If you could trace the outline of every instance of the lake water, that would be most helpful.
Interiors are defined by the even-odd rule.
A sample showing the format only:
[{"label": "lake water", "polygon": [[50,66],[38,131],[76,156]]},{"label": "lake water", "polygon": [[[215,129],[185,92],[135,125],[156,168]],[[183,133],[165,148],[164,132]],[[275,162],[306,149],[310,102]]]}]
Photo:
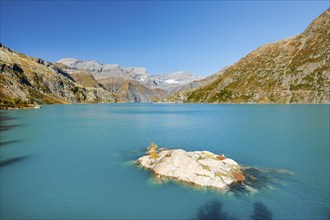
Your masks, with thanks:
[{"label": "lake water", "polygon": [[[17,125],[1,132],[1,190],[1,219],[203,219],[207,218],[262,219],[329,219],[329,105],[219,105],[197,104],[86,104],[82,105],[45,105],[41,109],[8,111],[2,111],[1,115],[15,117],[11,120],[1,120],[2,129],[7,125]],[[246,193],[238,191],[234,193],[221,193],[211,190],[202,190],[182,186],[176,183],[157,184],[149,173],[132,165],[131,161],[143,155],[147,146],[154,141],[161,147],[191,150],[206,150],[225,155],[244,165],[287,170],[292,174],[268,175],[268,186],[260,188],[254,193]]]}]

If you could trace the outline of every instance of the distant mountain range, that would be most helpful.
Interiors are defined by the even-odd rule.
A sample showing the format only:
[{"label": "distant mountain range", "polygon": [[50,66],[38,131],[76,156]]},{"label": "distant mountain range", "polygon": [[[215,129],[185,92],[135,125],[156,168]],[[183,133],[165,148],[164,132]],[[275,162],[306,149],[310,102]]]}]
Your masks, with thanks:
[{"label": "distant mountain range", "polygon": [[211,77],[200,81],[198,86],[177,93],[165,99],[164,102],[231,103],[330,103],[330,9],[328,9],[310,24],[302,33],[290,38],[262,46],[253,51],[233,65]]},{"label": "distant mountain range", "polygon": [[[89,79],[93,77],[98,84],[103,88],[111,92],[118,97],[118,101],[129,102],[149,102],[163,98],[178,91],[187,84],[195,80],[201,79],[201,77],[190,74],[186,72],[180,71],[173,73],[157,75],[149,75],[147,69],[142,67],[122,67],[117,64],[102,64],[96,61],[83,61],[71,58],[65,58],[56,62],[55,65],[65,71],[77,81],[86,86],[90,85],[90,79],[88,85],[82,80],[88,76],[85,74],[90,73]],[[82,72],[83,74],[85,77],[82,77]]]},{"label": "distant mountain range", "polygon": [[144,67],[122,67],[116,64],[102,64],[96,61],[83,61],[71,58],[64,58],[53,64],[44,60],[28,56],[10,49],[0,43],[0,109],[16,103],[33,103],[37,104],[50,103],[86,103],[109,102],[148,102],[153,101],[178,102],[217,103],[330,103],[330,9],[328,9],[310,24],[304,32],[293,37],[259,47],[233,65],[226,68],[211,76],[203,78],[181,71],[173,73],[156,75],[150,75]]}]

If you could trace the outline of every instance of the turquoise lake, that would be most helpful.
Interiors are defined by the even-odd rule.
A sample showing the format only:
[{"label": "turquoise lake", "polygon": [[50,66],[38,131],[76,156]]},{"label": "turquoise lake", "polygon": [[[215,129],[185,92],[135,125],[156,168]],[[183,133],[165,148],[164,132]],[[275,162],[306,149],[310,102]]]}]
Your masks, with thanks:
[{"label": "turquoise lake", "polygon": [[[282,219],[329,219],[329,119],[330,105],[223,105],[201,104],[82,104],[80,105],[45,105],[40,109],[8,111],[1,111],[1,132],[0,203],[1,219],[205,219],[209,217],[215,219]],[[147,146],[153,142],[164,148],[181,148],[185,150],[206,150],[219,154],[224,154],[241,164],[262,168],[273,168],[287,171],[291,174],[267,175],[267,187],[256,187],[257,191],[253,193],[240,192],[220,193],[213,190],[204,190],[186,187],[176,183],[157,184],[148,172],[135,166],[131,161],[143,155]],[[3,120],[9,116],[12,120]]]}]

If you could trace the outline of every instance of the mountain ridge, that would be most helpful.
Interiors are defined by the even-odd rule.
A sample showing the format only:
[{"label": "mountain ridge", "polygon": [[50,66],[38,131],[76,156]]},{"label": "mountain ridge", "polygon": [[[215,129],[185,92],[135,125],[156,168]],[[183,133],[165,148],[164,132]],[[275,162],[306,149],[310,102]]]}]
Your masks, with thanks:
[{"label": "mountain ridge", "polygon": [[289,38],[264,45],[259,47],[245,56],[237,62],[229,67],[213,81],[191,90],[177,93],[164,100],[167,102],[185,102],[228,103],[329,103],[330,77],[330,40],[328,36],[330,35],[330,9],[328,9],[317,18],[301,33]]},{"label": "mountain ridge", "polygon": [[185,81],[179,83],[183,84],[195,80],[203,78],[202,77],[189,73],[185,71],[179,71],[168,73],[156,74],[150,75],[147,69],[143,67],[124,67],[118,64],[103,64],[95,60],[80,60],[73,58],[63,58],[59,60],[54,64],[64,64],[68,69],[72,69],[85,70],[90,71],[96,79],[106,77],[118,77],[116,76],[131,78],[135,80],[142,81],[142,82],[147,80],[147,78],[166,78],[173,77],[177,80],[184,77]]},{"label": "mountain ridge", "polygon": [[70,75],[52,63],[17,52],[1,44],[0,45],[0,108],[10,107],[12,105],[19,106],[25,103],[36,104],[67,103],[84,103],[107,102],[115,102],[116,98],[113,94],[101,88],[86,88],[81,85],[76,83]]},{"label": "mountain ridge", "polygon": [[95,60],[89,60],[85,61],[72,58],[62,58],[54,64],[57,65],[62,65],[65,71],[71,75],[78,71],[87,71],[107,90],[115,94],[118,98],[124,102],[149,102],[165,98],[167,96],[179,90],[187,84],[193,81],[202,78],[183,71],[179,71],[171,73],[152,75],[149,74],[147,69],[143,67],[123,67],[117,64],[103,64]]}]

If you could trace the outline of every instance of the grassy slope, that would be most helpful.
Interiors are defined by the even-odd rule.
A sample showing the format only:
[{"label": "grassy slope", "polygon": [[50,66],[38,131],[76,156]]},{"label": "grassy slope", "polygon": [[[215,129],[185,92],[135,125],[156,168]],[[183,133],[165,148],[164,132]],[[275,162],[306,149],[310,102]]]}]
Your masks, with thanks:
[{"label": "grassy slope", "polygon": [[243,58],[238,62],[227,69],[214,81],[190,92],[186,93],[186,102],[245,103],[249,102],[260,103],[329,103],[330,73],[330,62],[329,58],[330,50],[330,11],[328,10],[318,18],[313,21],[304,32],[294,37],[260,47]]}]

